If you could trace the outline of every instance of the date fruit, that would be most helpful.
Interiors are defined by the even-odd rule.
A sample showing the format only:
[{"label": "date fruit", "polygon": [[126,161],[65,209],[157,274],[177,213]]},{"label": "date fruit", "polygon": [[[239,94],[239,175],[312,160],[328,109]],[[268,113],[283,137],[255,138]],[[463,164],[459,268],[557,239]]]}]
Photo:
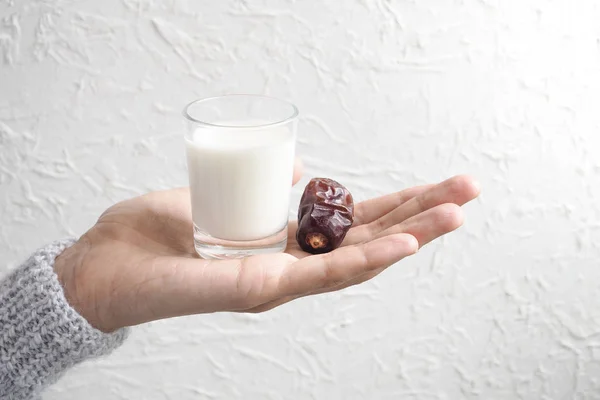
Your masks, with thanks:
[{"label": "date fruit", "polygon": [[317,254],[329,252],[340,246],[353,222],[354,212],[354,205],[351,193],[341,184],[331,179],[325,178],[313,178],[306,187],[301,199],[298,212],[298,227],[296,239],[299,245],[303,250],[312,254]]}]

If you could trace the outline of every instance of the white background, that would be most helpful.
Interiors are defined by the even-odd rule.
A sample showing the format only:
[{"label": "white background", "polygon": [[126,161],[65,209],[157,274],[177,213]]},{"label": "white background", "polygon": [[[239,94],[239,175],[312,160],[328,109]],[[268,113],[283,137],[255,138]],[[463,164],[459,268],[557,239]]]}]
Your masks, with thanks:
[{"label": "white background", "polygon": [[465,209],[467,223],[461,230],[429,246],[367,284],[334,294],[301,300],[263,315],[209,315],[159,322],[136,328],[130,340],[111,357],[76,367],[46,393],[46,399],[554,399],[600,399],[600,3],[594,0],[236,0],[0,0],[0,242],[1,272],[14,267],[37,247],[58,238],[83,233],[103,210],[114,202],[151,190],[186,184],[180,109],[195,98],[232,92],[266,93],[295,102],[302,112],[298,152],[307,164],[307,176],[326,175],[342,181],[361,199],[463,173],[471,173],[482,182],[483,196]]}]

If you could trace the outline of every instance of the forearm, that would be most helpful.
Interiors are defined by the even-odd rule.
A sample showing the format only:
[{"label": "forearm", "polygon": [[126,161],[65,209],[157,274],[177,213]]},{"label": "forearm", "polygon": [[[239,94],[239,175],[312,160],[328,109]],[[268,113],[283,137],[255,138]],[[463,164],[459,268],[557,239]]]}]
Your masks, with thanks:
[{"label": "forearm", "polygon": [[108,335],[94,328],[68,304],[53,266],[55,258],[67,247],[73,244],[74,240],[63,240],[47,246],[37,251],[24,263],[0,282],[0,398],[10,400],[32,399],[37,397],[41,390],[58,379],[63,372],[75,364],[90,358],[107,354],[122,343],[126,335],[126,330],[119,330]]}]

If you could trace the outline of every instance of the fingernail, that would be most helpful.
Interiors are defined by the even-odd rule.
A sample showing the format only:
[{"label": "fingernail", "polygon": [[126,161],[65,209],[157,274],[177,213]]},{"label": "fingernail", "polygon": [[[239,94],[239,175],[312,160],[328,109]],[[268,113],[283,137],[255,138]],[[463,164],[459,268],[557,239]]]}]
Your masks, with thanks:
[{"label": "fingernail", "polygon": [[419,243],[417,239],[413,236],[412,235],[413,245],[413,254],[417,253],[419,250]]},{"label": "fingernail", "polygon": [[481,193],[481,185],[479,181],[475,180],[473,180],[473,185],[476,189],[478,194]]}]

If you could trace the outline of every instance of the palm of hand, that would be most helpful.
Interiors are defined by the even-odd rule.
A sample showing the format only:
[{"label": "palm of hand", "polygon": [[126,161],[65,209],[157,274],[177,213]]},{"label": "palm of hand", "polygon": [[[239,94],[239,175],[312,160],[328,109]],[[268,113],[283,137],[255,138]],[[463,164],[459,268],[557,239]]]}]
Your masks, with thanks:
[{"label": "palm of hand", "polygon": [[355,223],[340,248],[325,255],[314,256],[302,251],[295,241],[296,222],[290,222],[286,253],[255,256],[242,259],[217,261],[198,259],[193,246],[191,214],[188,189],[178,189],[152,193],[120,203],[108,209],[99,219],[96,225],[58,258],[55,267],[70,302],[93,325],[106,332],[122,327],[174,316],[221,311],[264,311],[299,297],[340,289],[371,279],[390,265],[415,252],[417,247],[459,227],[463,221],[460,206],[476,197],[479,190],[469,177],[459,176],[435,186],[417,187],[357,204]]}]

